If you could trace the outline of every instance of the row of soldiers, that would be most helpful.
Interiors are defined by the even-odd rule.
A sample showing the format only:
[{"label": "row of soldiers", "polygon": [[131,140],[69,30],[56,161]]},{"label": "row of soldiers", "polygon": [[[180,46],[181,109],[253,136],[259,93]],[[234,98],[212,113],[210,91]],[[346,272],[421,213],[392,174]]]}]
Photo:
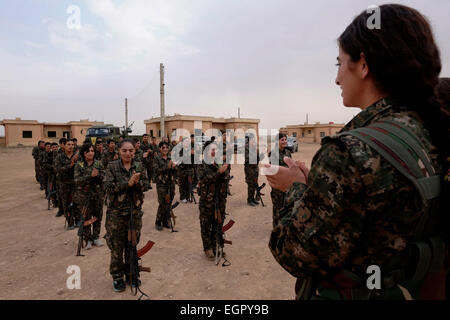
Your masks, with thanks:
[{"label": "row of soldiers", "polygon": [[[223,164],[213,161],[196,164],[194,136],[181,140],[180,157],[186,152],[190,153],[190,159],[187,163],[172,161],[171,152],[176,143],[170,143],[165,139],[157,146],[154,139],[150,144],[148,135],[144,134],[141,140],[121,139],[118,145],[112,140],[108,140],[105,145],[101,138],[97,138],[94,146],[87,140],[80,149],[74,140],[61,139],[59,150],[56,144],[42,143],[32,152],[39,154],[38,160],[39,168],[37,175],[45,190],[55,181],[57,196],[54,202],[61,206],[57,216],[65,215],[68,229],[76,228],[83,217],[81,213],[88,209],[89,216],[97,218],[92,228],[85,228],[86,236],[89,240],[86,249],[104,245],[99,238],[103,211],[103,203],[107,203],[105,239],[111,251],[110,272],[113,278],[114,291],[121,291],[126,287],[122,277],[127,274],[126,238],[128,227],[126,215],[129,214],[130,200],[133,204],[133,210],[139,238],[142,225],[142,215],[143,193],[151,188],[151,180],[156,183],[159,204],[155,224],[157,230],[170,227],[170,209],[175,193],[175,185],[178,179],[181,201],[186,203],[194,184],[198,186],[201,235],[205,256],[212,261],[216,255],[215,236],[217,229],[216,219],[220,220],[222,225],[225,218],[226,204],[231,176],[230,159],[224,142],[223,149]],[[255,191],[258,184],[258,164],[249,163],[249,150],[255,141],[247,139],[245,173],[248,186],[248,204],[253,206],[258,203],[255,198]],[[205,144],[203,150],[210,145],[208,157],[213,160],[219,149],[215,138]],[[131,200],[126,190],[135,192]],[[48,183],[43,182],[46,178]]]}]

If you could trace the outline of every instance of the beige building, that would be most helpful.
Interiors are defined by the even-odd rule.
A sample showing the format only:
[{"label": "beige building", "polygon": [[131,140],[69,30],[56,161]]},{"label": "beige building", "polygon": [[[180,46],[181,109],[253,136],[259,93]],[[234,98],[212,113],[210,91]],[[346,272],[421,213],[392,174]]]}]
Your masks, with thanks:
[{"label": "beige building", "polygon": [[[199,130],[203,133],[207,133],[207,129],[217,129],[223,132],[228,129],[232,130],[241,129],[245,131],[252,129],[258,133],[260,119],[236,118],[219,118],[199,116],[195,116],[175,114],[174,116],[165,116],[165,130],[166,136],[169,136],[172,140],[172,135],[174,135],[177,129],[186,129],[191,134],[195,134],[199,135],[199,132],[195,133],[195,129]],[[153,118],[144,121],[146,128],[146,134],[157,137],[159,141],[161,137],[160,126],[160,117],[152,117]]]},{"label": "beige building", "polygon": [[334,122],[330,122],[327,124],[320,124],[318,121],[314,124],[308,124],[306,123],[302,125],[289,125],[279,129],[280,133],[284,133],[290,136],[296,137],[298,142],[320,143],[322,137],[334,135],[344,127],[344,124],[335,124]]},{"label": "beige building", "polygon": [[39,140],[43,140],[47,142],[58,142],[59,139],[63,137],[70,138],[76,138],[80,142],[84,141],[87,129],[94,125],[100,125],[104,124],[103,122],[91,121],[87,119],[77,121],[73,121],[65,123],[41,123],[36,120],[22,120],[21,118],[17,118],[13,120],[6,119],[0,122],[0,125],[4,126],[5,136],[0,139],[0,145],[7,146],[16,146],[20,145],[27,146],[36,146]]}]

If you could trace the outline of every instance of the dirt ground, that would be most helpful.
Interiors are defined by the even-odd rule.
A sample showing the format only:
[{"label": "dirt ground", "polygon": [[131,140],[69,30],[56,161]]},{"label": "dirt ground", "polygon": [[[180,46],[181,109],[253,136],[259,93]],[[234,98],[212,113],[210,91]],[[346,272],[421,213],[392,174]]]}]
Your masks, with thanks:
[{"label": "dirt ground", "polygon": [[[145,193],[143,226],[140,246],[148,240],[154,241],[155,245],[143,258],[143,265],[152,267],[152,273],[141,273],[142,285],[141,289],[153,299],[195,299],[224,299],[228,300],[243,299],[293,299],[295,279],[276,262],[269,250],[268,243],[272,226],[272,208],[269,185],[263,190],[266,207],[251,207],[246,205],[247,187],[244,181],[243,165],[232,165],[232,190],[227,203],[227,218],[237,222],[227,233],[227,238],[233,241],[232,245],[226,245],[225,250],[232,266],[224,267],[218,266],[204,257],[201,243],[198,206],[194,204],[182,204],[174,210],[177,217],[176,234],[167,229],[158,232],[154,227],[157,206],[156,187]],[[64,217],[55,218],[57,209],[47,210],[47,202],[34,177],[34,161],[31,155],[31,148],[0,148],[0,299],[136,299],[128,289],[121,293],[113,292],[109,267],[110,255],[107,246],[97,247],[83,252],[85,257],[76,257],[77,236],[76,229],[68,232],[64,227]],[[81,273],[81,289],[68,289],[66,283],[69,276],[66,269],[72,265],[80,266]],[[316,144],[302,144],[299,152],[293,154],[294,159],[300,159],[310,166],[311,158],[320,146]],[[259,183],[267,182],[265,177],[260,176]],[[105,234],[103,217],[101,237]],[[178,187],[175,199],[179,200]]]}]

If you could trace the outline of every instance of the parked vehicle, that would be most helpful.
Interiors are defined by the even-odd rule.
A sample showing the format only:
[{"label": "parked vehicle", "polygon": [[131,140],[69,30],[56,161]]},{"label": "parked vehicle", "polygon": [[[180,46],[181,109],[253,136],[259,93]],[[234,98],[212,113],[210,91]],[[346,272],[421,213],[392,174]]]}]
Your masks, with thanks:
[{"label": "parked vehicle", "polygon": [[95,145],[96,138],[101,137],[106,144],[106,142],[109,138],[116,140],[114,141],[118,141],[119,137],[123,134],[122,133],[119,127],[114,126],[110,124],[106,124],[108,125],[98,125],[88,128],[86,135],[86,138],[90,138],[93,144],[94,143]]}]

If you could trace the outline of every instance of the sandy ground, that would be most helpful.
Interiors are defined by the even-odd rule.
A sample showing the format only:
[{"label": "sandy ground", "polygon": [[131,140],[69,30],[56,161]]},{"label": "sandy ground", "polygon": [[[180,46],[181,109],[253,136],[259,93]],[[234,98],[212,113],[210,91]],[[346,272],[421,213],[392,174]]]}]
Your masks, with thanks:
[{"label": "sandy ground", "polygon": [[[246,205],[247,189],[244,179],[243,165],[232,165],[232,172],[234,177],[227,205],[228,218],[237,222],[227,233],[227,238],[233,241],[233,245],[226,245],[225,250],[232,266],[226,267],[217,266],[204,257],[200,235],[199,214],[197,204],[182,204],[174,210],[177,217],[177,233],[172,233],[167,229],[159,233],[154,227],[157,203],[155,186],[145,194],[144,212],[141,245],[148,240],[154,241],[155,245],[143,258],[143,265],[152,267],[152,273],[141,273],[142,289],[153,299],[231,299],[293,299],[295,279],[280,267],[271,254],[268,245],[271,230],[272,208],[269,185],[263,190],[266,207],[250,207]],[[64,217],[56,218],[57,209],[47,210],[47,203],[34,178],[34,164],[30,148],[1,148],[0,156],[0,299],[136,299],[128,289],[121,293],[113,292],[109,266],[110,256],[107,245],[84,251],[85,257],[76,257],[77,236],[76,229],[68,232],[64,228]],[[81,273],[81,289],[68,289],[66,283],[69,276],[67,268],[72,265],[80,266]],[[311,158],[320,146],[316,144],[302,144],[300,152],[294,154],[294,159],[300,159],[310,165]],[[259,183],[267,182],[264,176],[260,176]],[[103,218],[101,236],[105,234]],[[179,199],[178,188],[175,199]]]}]

